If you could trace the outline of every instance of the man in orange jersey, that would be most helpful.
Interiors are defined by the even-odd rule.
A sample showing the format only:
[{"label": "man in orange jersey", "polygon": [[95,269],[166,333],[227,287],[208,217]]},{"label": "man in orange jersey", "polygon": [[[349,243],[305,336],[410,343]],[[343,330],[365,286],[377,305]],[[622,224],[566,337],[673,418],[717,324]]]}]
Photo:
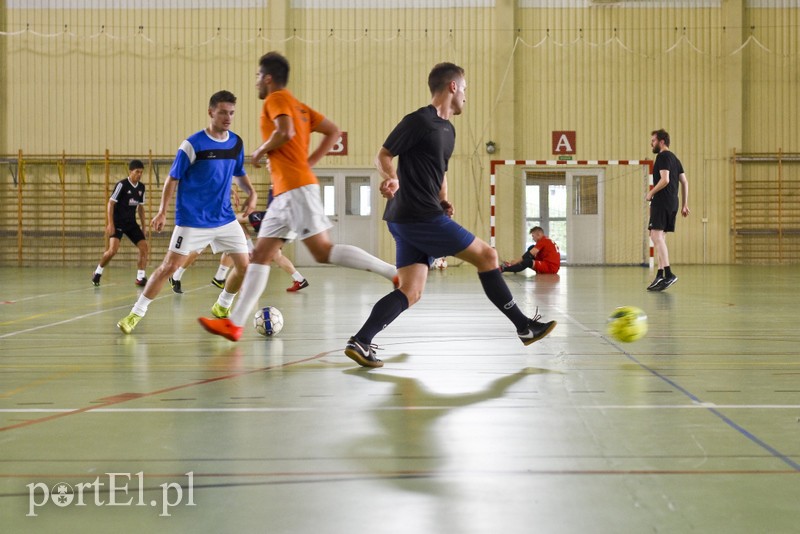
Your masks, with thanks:
[{"label": "man in orange jersey", "polygon": [[[274,198],[261,224],[258,237],[239,297],[227,319],[199,318],[200,323],[211,333],[236,341],[241,337],[243,325],[249,322],[254,308],[268,282],[271,263],[286,241],[300,238],[318,263],[327,263],[374,272],[394,281],[397,274],[396,268],[357,247],[332,243],[327,230],[333,225],[324,213],[319,184],[311,168],[331,150],[340,137],[338,126],[318,112],[296,99],[286,87],[290,69],[288,60],[277,52],[269,52],[260,58],[256,87],[264,103],[260,118],[260,127],[264,143],[250,156],[254,167],[260,167],[263,157],[268,157],[273,186]],[[309,154],[311,132],[321,133],[324,137],[314,151]]]},{"label": "man in orange jersey", "polygon": [[541,227],[537,226],[530,229],[530,233],[531,237],[534,242],[519,259],[514,262],[504,262],[501,266],[501,272],[506,272],[517,273],[529,268],[540,274],[553,274],[557,273],[560,267],[560,252],[556,244],[545,235],[544,231]]}]

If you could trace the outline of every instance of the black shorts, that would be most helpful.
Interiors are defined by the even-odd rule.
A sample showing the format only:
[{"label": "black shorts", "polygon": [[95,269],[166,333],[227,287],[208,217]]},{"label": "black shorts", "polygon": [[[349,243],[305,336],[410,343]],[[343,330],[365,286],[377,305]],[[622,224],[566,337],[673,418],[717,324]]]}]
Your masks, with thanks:
[{"label": "black shorts", "polygon": [[650,217],[648,226],[648,230],[661,230],[665,232],[674,232],[677,214],[677,210],[671,210],[662,206],[651,204],[650,209]]},{"label": "black shorts", "polygon": [[123,222],[120,224],[115,223],[115,232],[111,237],[119,239],[125,234],[133,243],[135,246],[140,241],[146,239],[141,227],[135,222]]}]

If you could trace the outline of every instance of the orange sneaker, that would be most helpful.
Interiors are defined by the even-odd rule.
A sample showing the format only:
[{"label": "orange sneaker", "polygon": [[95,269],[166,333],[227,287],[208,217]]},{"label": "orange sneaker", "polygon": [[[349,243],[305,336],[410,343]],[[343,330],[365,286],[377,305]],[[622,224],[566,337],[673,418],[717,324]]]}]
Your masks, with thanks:
[{"label": "orange sneaker", "polygon": [[197,319],[205,330],[215,335],[218,335],[232,341],[238,341],[242,334],[243,328],[234,324],[229,318],[208,318],[202,317]]},{"label": "orange sneaker", "polygon": [[302,282],[294,281],[292,286],[291,286],[285,290],[288,292],[296,292],[300,290],[309,286],[309,282],[305,279],[304,278]]}]

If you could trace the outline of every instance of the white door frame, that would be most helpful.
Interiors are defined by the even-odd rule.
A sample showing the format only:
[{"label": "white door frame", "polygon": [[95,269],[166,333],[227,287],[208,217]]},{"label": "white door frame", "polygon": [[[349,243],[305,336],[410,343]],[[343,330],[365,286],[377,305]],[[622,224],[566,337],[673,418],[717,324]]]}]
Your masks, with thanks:
[{"label": "white door frame", "polygon": [[[327,202],[328,217],[334,225],[329,231],[332,243],[350,244],[355,245],[373,255],[378,255],[378,231],[382,214],[379,210],[379,177],[375,169],[315,169],[315,173],[323,182],[326,177],[333,177],[333,198],[328,197]],[[347,214],[348,178],[369,178],[370,190],[370,212],[368,216]],[[318,265],[305,246],[299,239],[295,241],[294,262],[296,266],[313,266]],[[321,194],[325,195],[324,188],[321,188]]]},{"label": "white door frame", "polygon": [[[597,265],[605,263],[604,234],[604,168],[600,167],[572,169],[566,170],[567,193],[567,255],[570,264],[576,265],[585,264]],[[594,180],[587,182],[582,179],[586,177],[596,177],[596,198],[594,198],[595,184]]]}]

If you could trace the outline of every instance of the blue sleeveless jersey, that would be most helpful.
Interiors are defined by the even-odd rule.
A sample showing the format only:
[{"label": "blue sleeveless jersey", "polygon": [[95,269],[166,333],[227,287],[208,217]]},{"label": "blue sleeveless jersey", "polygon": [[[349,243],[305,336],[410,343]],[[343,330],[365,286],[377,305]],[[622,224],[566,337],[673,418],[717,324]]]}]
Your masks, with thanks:
[{"label": "blue sleeveless jersey", "polygon": [[224,142],[211,138],[204,129],[184,140],[178,151],[169,174],[178,182],[176,198],[176,208],[175,223],[179,226],[202,228],[213,228],[222,226],[236,220],[235,214],[231,203],[231,188],[233,177],[245,175],[244,166],[244,147],[241,138],[232,131]]}]

